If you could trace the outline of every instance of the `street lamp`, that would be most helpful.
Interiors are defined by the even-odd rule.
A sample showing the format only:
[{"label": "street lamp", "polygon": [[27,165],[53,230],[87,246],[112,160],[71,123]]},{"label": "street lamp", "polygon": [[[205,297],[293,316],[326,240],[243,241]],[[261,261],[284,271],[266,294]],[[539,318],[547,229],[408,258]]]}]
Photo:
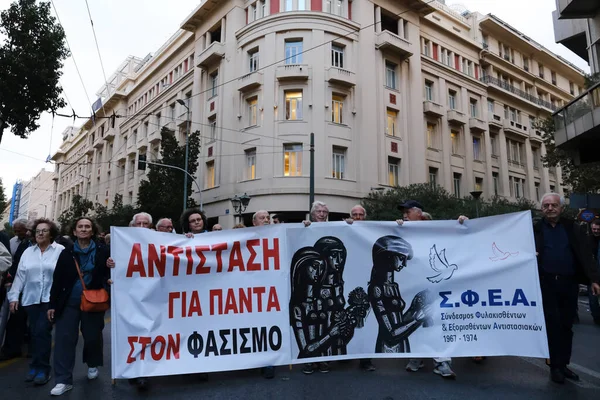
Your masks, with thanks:
[{"label": "street lamp", "polygon": [[187,194],[188,178],[187,174],[188,170],[189,146],[189,141],[188,139],[190,127],[190,110],[186,102],[181,99],[177,99],[178,103],[186,108],[187,112],[187,125],[185,139],[185,162],[184,169],[186,173],[184,175],[184,189],[183,210],[185,211],[187,208]]},{"label": "street lamp", "polygon": [[237,214],[241,222],[242,218],[242,214],[246,209],[250,201],[251,197],[244,193],[245,194],[240,196],[236,195],[232,198],[230,200],[234,209],[235,214]]},{"label": "street lamp", "polygon": [[470,192],[471,196],[475,199],[476,211],[476,217],[479,218],[479,211],[478,206],[479,200],[483,192],[481,191],[474,191]]}]

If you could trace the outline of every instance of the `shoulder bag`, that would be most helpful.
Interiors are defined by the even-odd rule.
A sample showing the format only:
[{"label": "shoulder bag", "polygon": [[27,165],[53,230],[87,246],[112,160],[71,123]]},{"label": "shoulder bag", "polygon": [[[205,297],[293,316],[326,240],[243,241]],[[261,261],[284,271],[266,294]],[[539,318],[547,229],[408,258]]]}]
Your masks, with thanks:
[{"label": "shoulder bag", "polygon": [[110,308],[109,303],[109,297],[108,293],[104,288],[98,289],[87,289],[85,284],[83,278],[79,265],[76,259],[74,258],[75,263],[82,286],[83,290],[81,297],[80,310],[86,312],[104,312]]}]

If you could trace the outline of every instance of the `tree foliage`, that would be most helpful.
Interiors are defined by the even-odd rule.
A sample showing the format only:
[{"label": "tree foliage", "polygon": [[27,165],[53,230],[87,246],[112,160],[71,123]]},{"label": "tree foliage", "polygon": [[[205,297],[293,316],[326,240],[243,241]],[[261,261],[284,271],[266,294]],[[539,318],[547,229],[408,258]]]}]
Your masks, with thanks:
[{"label": "tree foliage", "polygon": [[[138,206],[140,210],[149,213],[155,219],[166,217],[171,218],[176,226],[182,211],[184,173],[179,170],[166,167],[167,165],[174,166],[184,169],[185,163],[185,144],[179,145],[173,131],[163,128],[161,132],[161,145],[160,160],[153,161],[166,166],[148,165],[147,180],[141,182],[138,194]],[[189,153],[188,170],[193,176],[198,168],[198,158],[200,150],[200,134],[198,131],[189,135]],[[198,205],[190,196],[196,187],[188,177],[187,194],[188,192],[187,207],[194,207]]]},{"label": "tree foliage", "polygon": [[62,89],[59,84],[64,59],[70,54],[65,46],[65,32],[50,13],[50,3],[33,0],[18,0],[13,2],[9,8],[0,14],[0,36],[7,37],[0,47],[0,143],[5,128],[10,127],[14,135],[24,138],[39,127],[38,120],[43,111],[54,111],[67,105],[60,96]]},{"label": "tree foliage", "polygon": [[103,231],[109,231],[111,226],[128,226],[133,216],[138,211],[131,205],[123,205],[123,198],[122,194],[115,194],[112,207],[109,211],[107,207],[100,204],[96,204],[95,211],[95,218],[97,223],[99,224]]},{"label": "tree foliage", "polygon": [[535,129],[541,131],[543,140],[546,146],[546,155],[541,158],[545,167],[560,167],[562,175],[562,184],[569,187],[571,192],[578,193],[596,193],[600,191],[600,163],[587,163],[576,166],[572,158],[568,152],[556,147],[554,138],[555,130],[554,120],[551,117],[546,119],[537,120],[535,124]]},{"label": "tree foliage", "polygon": [[7,199],[4,192],[4,188],[3,183],[1,177],[0,180],[0,212],[3,212],[7,205]]},{"label": "tree foliage", "polygon": [[456,219],[461,215],[465,215],[474,218],[478,213],[480,217],[536,209],[536,204],[524,198],[515,203],[500,197],[495,197],[490,200],[480,199],[478,203],[471,197],[459,198],[452,195],[440,186],[433,187],[429,184],[422,184],[413,184],[406,187],[397,187],[381,192],[372,192],[361,202],[367,211],[368,219],[389,221],[400,219],[404,216],[397,206],[408,200],[417,200],[422,204],[425,210],[437,220]]},{"label": "tree foliage", "polygon": [[79,195],[74,195],[70,207],[65,211],[58,217],[58,221],[61,227],[61,232],[64,234],[72,234],[68,231],[70,226],[75,219],[84,216],[88,216],[90,211],[94,211],[94,204],[90,201],[86,199]]}]

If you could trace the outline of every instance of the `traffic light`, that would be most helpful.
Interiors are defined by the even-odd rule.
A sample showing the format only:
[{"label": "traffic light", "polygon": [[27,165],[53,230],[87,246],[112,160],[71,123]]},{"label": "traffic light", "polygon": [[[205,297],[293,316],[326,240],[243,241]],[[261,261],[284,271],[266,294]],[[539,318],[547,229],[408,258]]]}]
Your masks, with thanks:
[{"label": "traffic light", "polygon": [[137,169],[140,170],[146,170],[147,165],[146,160],[146,155],[144,154],[139,154],[138,159]]}]

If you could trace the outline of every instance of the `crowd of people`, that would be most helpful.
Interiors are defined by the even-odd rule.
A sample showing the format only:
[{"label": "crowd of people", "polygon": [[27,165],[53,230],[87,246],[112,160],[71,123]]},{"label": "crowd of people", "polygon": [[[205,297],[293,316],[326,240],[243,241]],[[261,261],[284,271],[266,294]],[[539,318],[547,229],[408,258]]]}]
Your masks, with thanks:
[{"label": "crowd of people", "polygon": [[[55,222],[45,218],[30,221],[20,219],[13,222],[14,238],[0,232],[0,330],[0,361],[22,356],[23,341],[28,340],[30,367],[24,381],[41,386],[51,381],[53,372],[55,385],[49,394],[59,396],[72,389],[79,331],[83,338],[82,362],[88,367],[87,378],[93,380],[99,377],[99,367],[103,366],[103,345],[104,311],[86,311],[81,303],[84,290],[108,289],[111,283],[110,270],[116,266],[110,255],[110,235],[102,233],[92,217],[82,216],[72,222],[68,236],[61,236]],[[598,303],[600,276],[600,218],[591,223],[591,236],[587,236],[579,224],[561,216],[565,201],[553,192],[542,197],[543,219],[534,225],[534,232],[550,357],[548,361],[551,380],[557,383],[580,379],[568,366],[570,362],[574,323],[577,317],[577,299],[580,282],[588,285],[590,308],[595,323],[600,325],[600,307]],[[199,208],[184,210],[179,221],[183,234],[189,238],[209,231],[207,217]],[[154,224],[151,214],[140,212],[133,216],[129,226],[151,229],[162,232],[176,233],[172,219],[162,217]],[[400,227],[406,221],[432,220],[418,201],[409,200],[399,206],[403,211],[403,219],[396,220]],[[312,206],[309,219],[304,222],[304,226],[328,221],[329,209],[324,202],[316,201]],[[433,372],[445,378],[455,378],[451,358],[433,358]],[[271,214],[266,210],[258,210],[252,217],[253,226],[283,223],[281,215]],[[330,372],[330,363],[306,363],[301,370],[306,374]],[[349,212],[348,224],[367,219],[367,209],[357,204]],[[414,373],[425,366],[423,360],[410,359],[405,368]],[[377,370],[370,359],[361,359],[359,367],[367,372]],[[147,378],[138,377],[129,382],[144,390],[148,384]],[[275,377],[275,367],[267,366],[260,370],[266,379]],[[214,224],[210,231],[223,231],[221,224]],[[461,216],[457,222],[464,223],[468,218]],[[232,229],[246,228],[241,222]],[[475,357],[474,361],[480,362],[483,357]],[[52,348],[52,328],[55,342]]]}]

